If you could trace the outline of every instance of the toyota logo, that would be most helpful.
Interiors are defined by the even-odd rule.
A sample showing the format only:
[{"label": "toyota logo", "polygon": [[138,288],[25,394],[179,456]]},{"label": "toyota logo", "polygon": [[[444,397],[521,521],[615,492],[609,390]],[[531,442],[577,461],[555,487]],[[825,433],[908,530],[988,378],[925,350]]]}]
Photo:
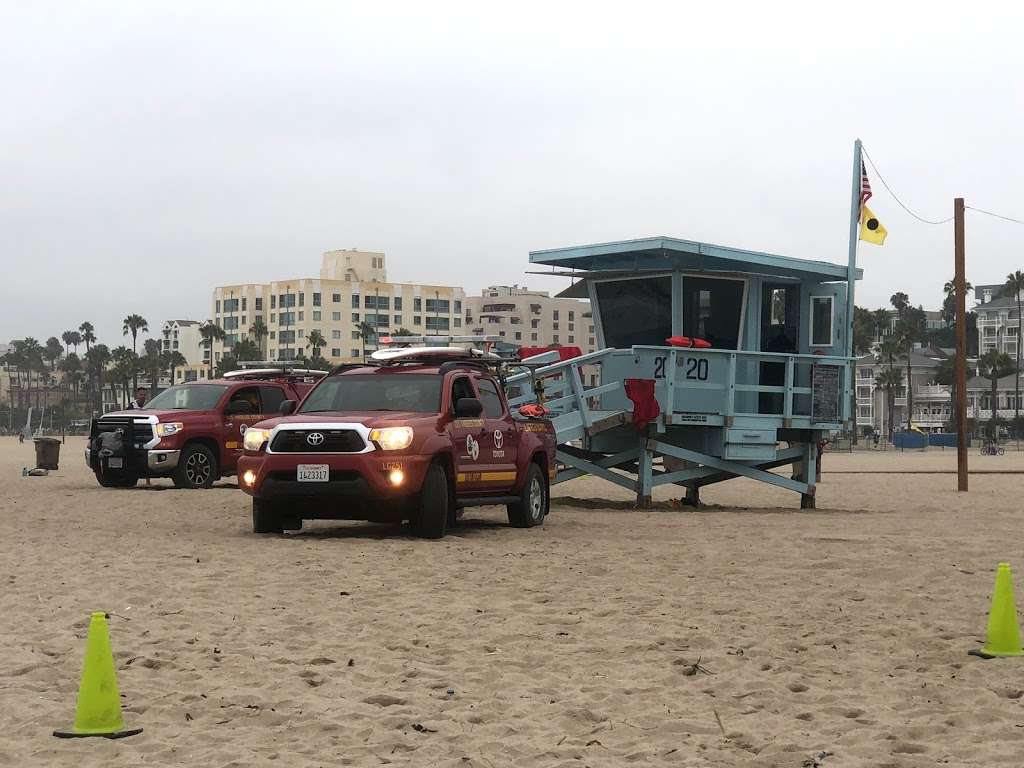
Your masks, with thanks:
[{"label": "toyota logo", "polygon": [[496,449],[501,449],[503,446],[503,433],[499,430],[495,430],[493,435],[494,439],[494,444]]},{"label": "toyota logo", "polygon": [[312,446],[319,446],[324,442],[325,438],[323,434],[319,432],[312,432],[307,435],[306,439],[308,443]]}]

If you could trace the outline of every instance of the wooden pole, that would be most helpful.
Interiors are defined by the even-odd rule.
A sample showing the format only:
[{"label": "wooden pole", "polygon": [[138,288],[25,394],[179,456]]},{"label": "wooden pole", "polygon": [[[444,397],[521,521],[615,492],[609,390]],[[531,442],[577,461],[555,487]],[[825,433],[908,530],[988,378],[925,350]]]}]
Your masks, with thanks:
[{"label": "wooden pole", "polygon": [[957,427],[958,492],[968,492],[968,461],[966,419],[966,318],[964,208],[964,198],[956,198],[954,202],[955,277],[956,317],[956,354],[955,367]]}]

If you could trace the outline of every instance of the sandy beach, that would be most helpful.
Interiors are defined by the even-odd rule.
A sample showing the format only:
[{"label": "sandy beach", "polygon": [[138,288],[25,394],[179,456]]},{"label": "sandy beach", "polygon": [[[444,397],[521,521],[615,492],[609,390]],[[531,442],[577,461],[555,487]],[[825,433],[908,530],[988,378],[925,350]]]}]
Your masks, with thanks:
[{"label": "sandy beach", "polygon": [[[320,522],[295,535],[258,537],[251,534],[249,500],[227,480],[211,491],[176,491],[164,480],[132,491],[102,490],[83,464],[80,437],[63,446],[61,469],[45,478],[22,478],[21,467],[32,464],[32,446],[5,437],[0,444],[0,581],[3,585],[0,676],[0,766],[307,766],[392,764],[426,766],[798,766],[817,751],[831,752],[823,766],[1019,766],[1024,742],[1024,659],[983,661],[965,654],[982,642],[996,563],[1009,560],[1022,590],[1021,474],[974,474],[969,494],[956,494],[955,452],[828,454],[816,512],[799,512],[797,495],[740,479],[704,490],[701,510],[674,508],[665,489],[650,512],[629,510],[629,495],[598,479],[556,486],[552,513],[543,529],[511,530],[499,509],[471,510],[470,520],[442,542],[416,541],[399,528]],[[127,722],[146,731],[124,741],[53,739],[51,730],[72,724],[88,614],[108,610]],[[1024,469],[1024,456],[982,457],[972,450],[972,469]]]}]

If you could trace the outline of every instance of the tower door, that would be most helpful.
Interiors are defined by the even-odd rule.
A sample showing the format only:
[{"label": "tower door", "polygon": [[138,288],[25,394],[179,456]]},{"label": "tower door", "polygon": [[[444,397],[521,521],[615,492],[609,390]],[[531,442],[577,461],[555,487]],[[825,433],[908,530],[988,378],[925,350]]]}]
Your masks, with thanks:
[{"label": "tower door", "polygon": [[[764,283],[762,290],[760,334],[760,350],[766,352],[799,353],[800,302],[800,285]],[[760,384],[768,386],[785,386],[785,363],[761,362],[760,367]],[[783,414],[784,395],[776,393],[759,393],[759,414]]]}]

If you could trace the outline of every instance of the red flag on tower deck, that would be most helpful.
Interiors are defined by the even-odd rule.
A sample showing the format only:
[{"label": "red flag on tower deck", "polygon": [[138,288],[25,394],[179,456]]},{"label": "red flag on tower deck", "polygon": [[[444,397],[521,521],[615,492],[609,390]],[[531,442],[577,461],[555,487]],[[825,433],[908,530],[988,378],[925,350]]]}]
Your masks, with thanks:
[{"label": "red flag on tower deck", "polygon": [[861,165],[861,180],[860,185],[859,208],[863,208],[865,204],[872,196],[871,186],[866,172],[866,168],[862,160]]}]

